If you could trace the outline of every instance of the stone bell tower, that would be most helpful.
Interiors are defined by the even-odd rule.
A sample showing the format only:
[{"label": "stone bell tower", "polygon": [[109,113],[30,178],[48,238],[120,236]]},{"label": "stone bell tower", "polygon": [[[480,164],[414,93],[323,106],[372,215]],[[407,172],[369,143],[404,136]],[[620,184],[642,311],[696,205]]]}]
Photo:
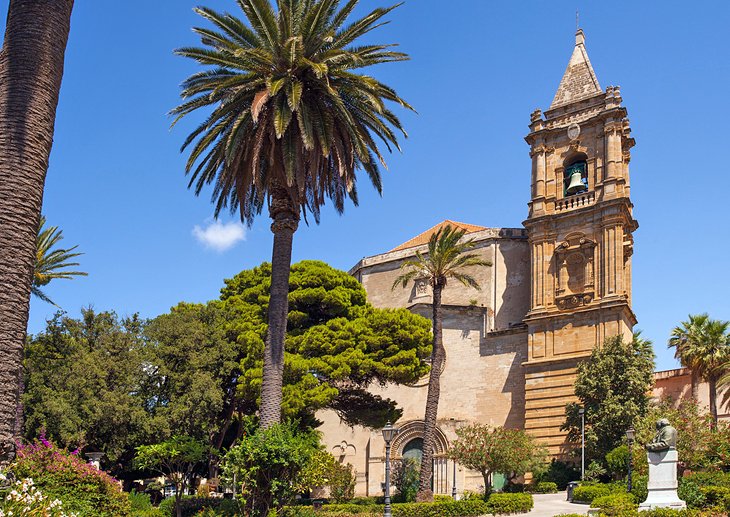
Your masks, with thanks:
[{"label": "stone bell tower", "polygon": [[606,338],[620,334],[629,340],[636,319],[631,307],[631,258],[633,247],[632,233],[638,226],[632,215],[629,176],[630,150],[634,144],[619,87],[601,89],[587,54],[584,33],[578,29],[572,56],[550,107],[544,114],[539,109],[531,114],[530,134],[526,137],[532,159],[532,187],[528,218],[524,223],[528,233],[531,252],[531,293],[530,310],[525,319],[528,326],[528,358],[525,363],[525,427],[556,455],[566,454],[565,433],[559,430],[565,419],[565,405],[575,399],[573,388],[578,363]]}]

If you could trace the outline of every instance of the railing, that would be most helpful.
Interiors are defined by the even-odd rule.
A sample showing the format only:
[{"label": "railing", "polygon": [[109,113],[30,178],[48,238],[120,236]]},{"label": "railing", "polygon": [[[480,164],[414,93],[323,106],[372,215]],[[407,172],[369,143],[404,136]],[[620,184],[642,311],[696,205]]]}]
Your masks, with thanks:
[{"label": "railing", "polygon": [[595,202],[595,192],[586,192],[579,194],[573,195],[561,200],[556,203],[556,210],[557,212],[575,209],[594,204]]}]

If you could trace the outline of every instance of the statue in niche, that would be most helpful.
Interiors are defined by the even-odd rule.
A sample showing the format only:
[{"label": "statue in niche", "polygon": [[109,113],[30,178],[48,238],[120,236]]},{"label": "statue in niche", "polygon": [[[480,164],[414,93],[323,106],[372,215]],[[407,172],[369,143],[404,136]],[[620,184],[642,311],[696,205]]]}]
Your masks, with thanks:
[{"label": "statue in niche", "polygon": [[581,293],[583,292],[585,285],[585,259],[582,251],[568,255],[566,259],[567,285],[570,292],[574,294]]}]

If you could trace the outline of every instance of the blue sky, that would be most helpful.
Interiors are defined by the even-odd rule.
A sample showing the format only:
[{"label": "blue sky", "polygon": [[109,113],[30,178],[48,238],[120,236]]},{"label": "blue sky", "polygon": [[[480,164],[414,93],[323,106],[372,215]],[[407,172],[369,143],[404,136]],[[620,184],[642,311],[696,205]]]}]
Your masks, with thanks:
[{"label": "blue sky", "polygon": [[[654,341],[660,370],[676,366],[665,344],[671,328],[690,313],[707,311],[715,318],[730,319],[728,260],[728,172],[726,126],[730,110],[727,100],[730,72],[726,34],[730,4],[669,1],[527,1],[519,2],[410,0],[391,14],[391,23],[371,35],[376,42],[398,42],[413,60],[384,66],[372,72],[415,106],[419,114],[401,113],[410,135],[401,154],[391,155],[381,198],[363,181],[360,186],[361,207],[348,206],[343,217],[325,208],[320,225],[301,226],[295,237],[294,260],[319,259],[346,270],[362,257],[388,250],[445,218],[487,226],[516,227],[526,218],[531,162],[524,139],[532,110],[548,107],[570,56],[574,41],[576,6],[587,38],[587,49],[601,85],[621,85],[637,145],[631,153],[632,195],[638,222],[634,259],[634,308],[645,336]],[[224,216],[220,228],[210,230],[212,210],[207,194],[197,198],[187,189],[179,147],[194,119],[170,130],[166,112],[178,103],[179,83],[198,67],[172,54],[173,48],[197,43],[190,27],[203,22],[191,10],[198,3],[187,0],[76,1],[43,210],[50,222],[64,228],[65,244],[79,244],[88,278],[55,282],[46,292],[73,316],[84,305],[153,317],[180,301],[205,301],[216,297],[224,279],[270,258],[272,238],[265,213],[249,230],[225,225],[233,220]],[[31,333],[42,330],[54,307],[34,299],[29,326]],[[234,0],[199,0],[203,5],[222,10],[236,10]],[[225,252],[200,243],[203,237],[219,245],[243,237]],[[362,0],[362,10],[388,3]],[[8,0],[0,0],[0,11],[7,12]]]}]

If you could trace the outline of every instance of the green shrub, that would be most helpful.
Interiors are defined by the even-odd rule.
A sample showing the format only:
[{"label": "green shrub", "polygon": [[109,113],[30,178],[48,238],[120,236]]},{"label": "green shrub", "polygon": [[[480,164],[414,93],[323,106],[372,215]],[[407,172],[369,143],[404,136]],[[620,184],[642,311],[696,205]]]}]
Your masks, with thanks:
[{"label": "green shrub", "polygon": [[613,516],[622,515],[627,512],[632,512],[638,508],[633,495],[629,493],[615,493],[607,496],[596,497],[591,504],[591,507],[600,509],[601,515]]},{"label": "green shrub", "polygon": [[[233,517],[241,514],[237,501],[229,499],[215,498],[208,498],[193,496],[183,496],[180,501],[181,511],[183,517],[191,517],[196,516],[202,511],[215,511],[214,515],[221,517]],[[170,497],[163,500],[157,509],[166,517],[175,517],[175,497]]]},{"label": "green shrub", "polygon": [[611,487],[604,484],[592,484],[590,485],[581,485],[575,488],[573,492],[573,502],[592,503],[595,498],[611,495]]},{"label": "green shrub", "polygon": [[374,505],[383,504],[383,497],[376,497],[372,496],[370,497],[356,497],[350,500],[348,504],[367,505]]},{"label": "green shrub", "polygon": [[420,461],[413,458],[404,458],[400,461],[395,463],[392,470],[392,484],[395,488],[396,494],[393,498],[393,502],[404,503],[415,501],[416,494],[418,490],[419,483]]},{"label": "green shrub", "polygon": [[533,485],[526,485],[522,483],[517,483],[509,482],[503,487],[502,491],[506,493],[521,493],[526,491],[530,491],[529,487]]},{"label": "green shrub", "polygon": [[685,501],[689,509],[701,509],[706,507],[706,499],[699,484],[693,480],[684,479],[679,483],[678,494],[679,498]]},{"label": "green shrub", "polygon": [[554,482],[546,481],[542,481],[537,483],[531,484],[526,486],[526,491],[539,494],[556,493],[558,492],[558,485]]},{"label": "green shrub", "polygon": [[632,488],[631,492],[634,496],[636,501],[640,503],[646,500],[648,496],[648,475],[639,475],[632,477]]},{"label": "green shrub", "polygon": [[132,490],[128,495],[131,510],[134,512],[146,511],[152,509],[153,507],[151,500],[150,495],[145,493],[140,493],[134,490]]},{"label": "green shrub", "polygon": [[720,507],[724,506],[726,498],[730,496],[730,488],[719,486],[705,486],[700,488],[701,493],[705,496],[705,508],[711,508]]},{"label": "green shrub", "polygon": [[18,479],[31,478],[39,490],[51,500],[58,498],[62,502],[64,512],[76,513],[80,516],[107,517],[128,517],[131,513],[131,507],[127,494],[123,492],[115,479],[82,460],[77,455],[57,447],[43,438],[39,441],[19,446],[16,459],[10,469]]},{"label": "green shrub", "polygon": [[[429,503],[397,503],[392,505],[392,517],[476,517],[491,513],[517,513],[529,511],[532,507],[532,497],[528,494],[493,494],[490,499],[491,503],[478,499],[455,501],[444,501]],[[321,510],[317,511],[310,507],[300,506],[289,506],[284,508],[282,517],[381,517],[383,513],[383,505],[331,504],[323,506]],[[492,501],[495,496],[507,496],[505,497],[497,497]]]},{"label": "green shrub", "polygon": [[499,493],[493,493],[486,502],[489,508],[488,513],[497,514],[501,514],[522,513],[530,511],[533,507],[533,499],[531,494],[527,493],[515,493],[511,494]]},{"label": "green shrub", "polygon": [[550,463],[546,471],[544,472],[535,479],[536,482],[545,481],[555,482],[559,490],[566,490],[568,482],[580,480],[580,470],[575,468],[575,466],[569,463],[553,459]]}]

